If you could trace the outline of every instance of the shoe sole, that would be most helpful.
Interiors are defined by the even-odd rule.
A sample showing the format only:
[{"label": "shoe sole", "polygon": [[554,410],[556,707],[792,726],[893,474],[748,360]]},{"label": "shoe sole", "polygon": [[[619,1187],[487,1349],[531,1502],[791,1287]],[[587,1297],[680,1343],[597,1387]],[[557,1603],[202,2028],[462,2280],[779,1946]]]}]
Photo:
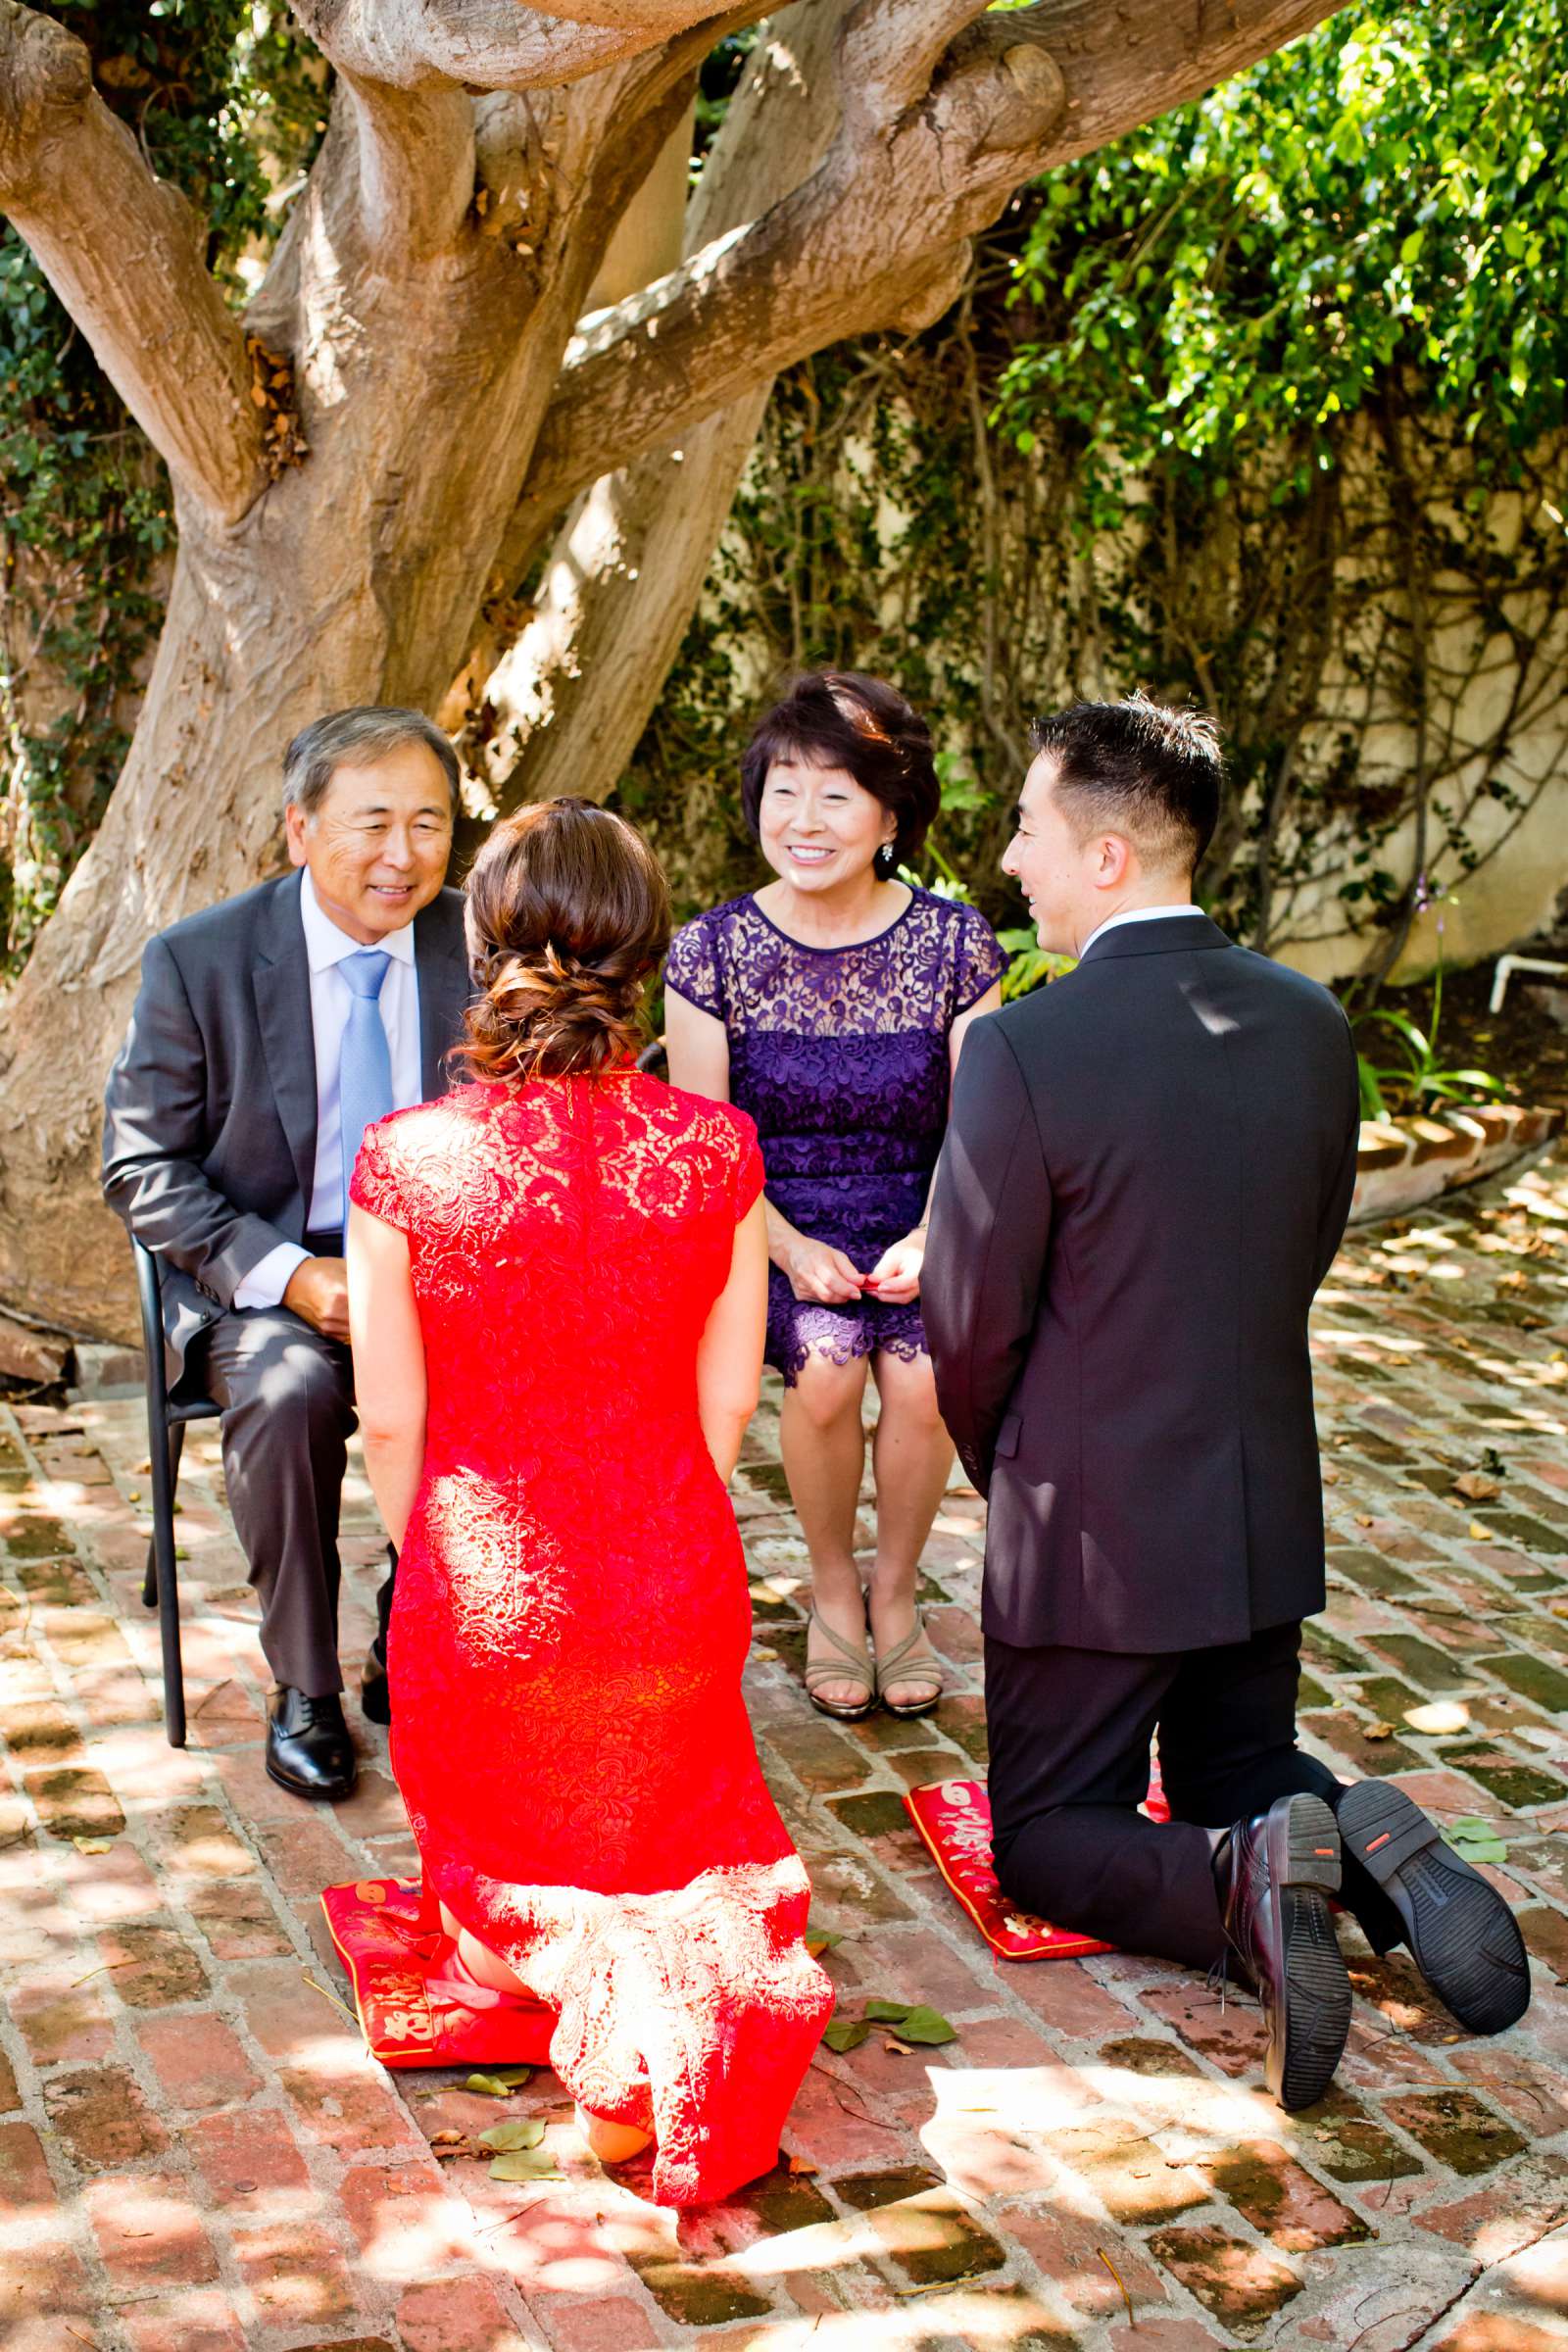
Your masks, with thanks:
[{"label": "shoe sole", "polygon": [[808,1702],[816,1712],[830,1720],[847,1723],[855,1723],[865,1719],[877,1712],[880,1702],[874,1697],[862,1705],[842,1706],[823,1700],[807,1691]]},{"label": "shoe sole", "polygon": [[306,1801],[334,1803],[345,1800],[352,1795],[357,1785],[357,1779],[343,1787],[329,1789],[308,1788],[280,1773],[268,1761],[265,1766],[268,1777],[277,1786],[292,1795]]},{"label": "shoe sole", "polygon": [[1284,2016],[1273,2019],[1265,2072],[1268,2088],[1290,2113],[1314,2105],[1328,2090],[1345,2048],[1351,2017],[1351,1987],[1334,1929],[1328,1898],[1340,1890],[1341,1839],[1332,1811],[1322,1799],[1301,1793],[1270,1809],[1266,1836],[1271,1896],[1285,1968]]},{"label": "shoe sole", "polygon": [[1460,2024],[1480,2035],[1501,2033],[1521,2019],[1532,1997],[1528,1958],[1521,1933],[1505,1901],[1470,1864],[1443,1842],[1437,1827],[1401,1789],[1385,1781],[1352,1786],[1341,1802],[1338,1818],[1342,1839],[1390,1898],[1403,1922],[1407,1943],[1421,1975]]}]

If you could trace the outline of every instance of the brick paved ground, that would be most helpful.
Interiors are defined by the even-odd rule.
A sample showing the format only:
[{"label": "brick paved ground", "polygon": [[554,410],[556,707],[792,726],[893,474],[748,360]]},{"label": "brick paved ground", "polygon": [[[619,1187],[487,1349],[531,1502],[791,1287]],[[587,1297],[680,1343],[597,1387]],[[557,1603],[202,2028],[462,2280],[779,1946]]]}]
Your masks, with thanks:
[{"label": "brick paved ground", "polygon": [[[593,2166],[548,2073],[498,2105],[446,2077],[384,2077],[337,2005],[316,1894],[328,1880],[408,1870],[414,1859],[379,1735],[366,1731],[360,1792],[335,1814],[294,1804],[262,1774],[264,1678],[240,1557],[218,1498],[215,1448],[198,1433],[182,1517],[192,1746],[170,1752],[156,1718],[156,1626],[138,1607],[146,1480],[134,1406],[15,1411],[0,1438],[0,1715],[10,1778],[0,1797],[0,1947],[9,2014],[0,2029],[0,2342],[8,2352],[228,2352],[231,2347],[603,2352],[684,2342],[875,2352],[969,2344],[1144,2352],[1335,2344],[1359,2352],[1528,2352],[1568,2341],[1568,1877],[1558,1831],[1568,1819],[1568,1158],[1351,1244],[1325,1289],[1315,1325],[1331,1528],[1331,1609],[1309,1638],[1308,1737],[1344,1770],[1396,1774],[1436,1813],[1492,1822],[1507,1845],[1493,1879],[1519,1909],[1537,1963],[1527,2025],[1495,2044],[1462,2038],[1399,1961],[1352,1963],[1358,2001],[1342,2085],[1320,2111],[1287,2120],[1256,2091],[1260,2035],[1252,2004],[1138,1959],[994,1967],[956,1914],[906,1823],[899,1792],[984,1755],[978,1671],[979,1503],[955,1489],[931,1544],[927,1600],[955,1684],[935,1724],[831,1728],[800,1696],[802,1553],[765,1426],[740,1485],[759,1627],[749,1693],[770,1779],[808,1863],[846,2008],[875,1994],[933,2003],[959,2027],[942,2050],[821,2052],[790,2121],[787,2165],[733,2204],[673,2219]],[[544,2118],[560,2180],[497,2183],[466,2136],[507,2115]],[[377,1547],[367,1494],[351,1494],[346,1653],[364,1645]]]}]

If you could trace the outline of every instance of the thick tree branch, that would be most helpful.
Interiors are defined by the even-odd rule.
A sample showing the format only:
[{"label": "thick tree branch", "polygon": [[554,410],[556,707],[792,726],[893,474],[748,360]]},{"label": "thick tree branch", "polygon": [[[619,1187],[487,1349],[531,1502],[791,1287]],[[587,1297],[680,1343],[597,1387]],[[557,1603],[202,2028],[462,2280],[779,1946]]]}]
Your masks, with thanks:
[{"label": "thick tree branch", "polygon": [[354,113],[359,173],[361,227],[368,251],[400,270],[450,249],[464,229],[474,192],[475,144],[472,101],[460,86],[439,84],[413,92],[344,76],[339,85],[339,104],[345,93]]},{"label": "thick tree branch", "polygon": [[293,13],[337,70],[356,80],[414,90],[443,79],[475,90],[557,86],[653,47],[698,24],[710,11],[699,0],[553,0],[549,8],[526,8],[516,0],[292,0]]},{"label": "thick tree branch", "polygon": [[0,0],[0,204],[32,252],[125,404],[168,464],[177,489],[224,519],[237,519],[265,486],[262,416],[252,402],[243,334],[205,265],[198,219],[179,191],[152,175],[131,133],[108,111],[93,89],[87,50],[66,27],[9,0]]},{"label": "thick tree branch", "polygon": [[1329,16],[1339,0],[1232,0],[1193,12],[1153,0],[1107,9],[1101,0],[1046,0],[1031,9],[982,16],[953,39],[956,0],[863,0],[847,24],[839,66],[845,118],[832,147],[810,179],[738,234],[715,241],[647,291],[592,321],[567,352],[507,546],[505,566],[518,572],[554,515],[607,466],[630,462],[828,341],[906,318],[924,305],[960,240],[993,221],[1020,183],[1182,104]]}]

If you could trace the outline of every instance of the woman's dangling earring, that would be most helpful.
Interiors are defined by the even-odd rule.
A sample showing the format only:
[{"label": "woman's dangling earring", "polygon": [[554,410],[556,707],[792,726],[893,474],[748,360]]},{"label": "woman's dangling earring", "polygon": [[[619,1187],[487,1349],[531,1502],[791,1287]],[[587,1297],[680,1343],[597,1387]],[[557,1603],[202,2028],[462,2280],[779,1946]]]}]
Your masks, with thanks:
[{"label": "woman's dangling earring", "polygon": [[895,867],[895,854],[893,845],[885,842],[874,855],[874,868],[879,878],[888,879],[892,877]]}]

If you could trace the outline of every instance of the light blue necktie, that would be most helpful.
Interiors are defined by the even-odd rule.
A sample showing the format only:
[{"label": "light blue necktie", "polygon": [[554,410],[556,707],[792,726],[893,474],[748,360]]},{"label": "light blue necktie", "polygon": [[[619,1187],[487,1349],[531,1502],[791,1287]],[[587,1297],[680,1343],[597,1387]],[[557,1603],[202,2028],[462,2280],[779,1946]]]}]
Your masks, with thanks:
[{"label": "light blue necktie", "polygon": [[340,1048],[339,1096],[343,1184],[343,1226],[347,1225],[350,1181],[366,1129],[394,1108],[390,1050],[377,1000],[392,959],[385,952],[362,948],[337,965],[352,992],[350,1011]]}]

